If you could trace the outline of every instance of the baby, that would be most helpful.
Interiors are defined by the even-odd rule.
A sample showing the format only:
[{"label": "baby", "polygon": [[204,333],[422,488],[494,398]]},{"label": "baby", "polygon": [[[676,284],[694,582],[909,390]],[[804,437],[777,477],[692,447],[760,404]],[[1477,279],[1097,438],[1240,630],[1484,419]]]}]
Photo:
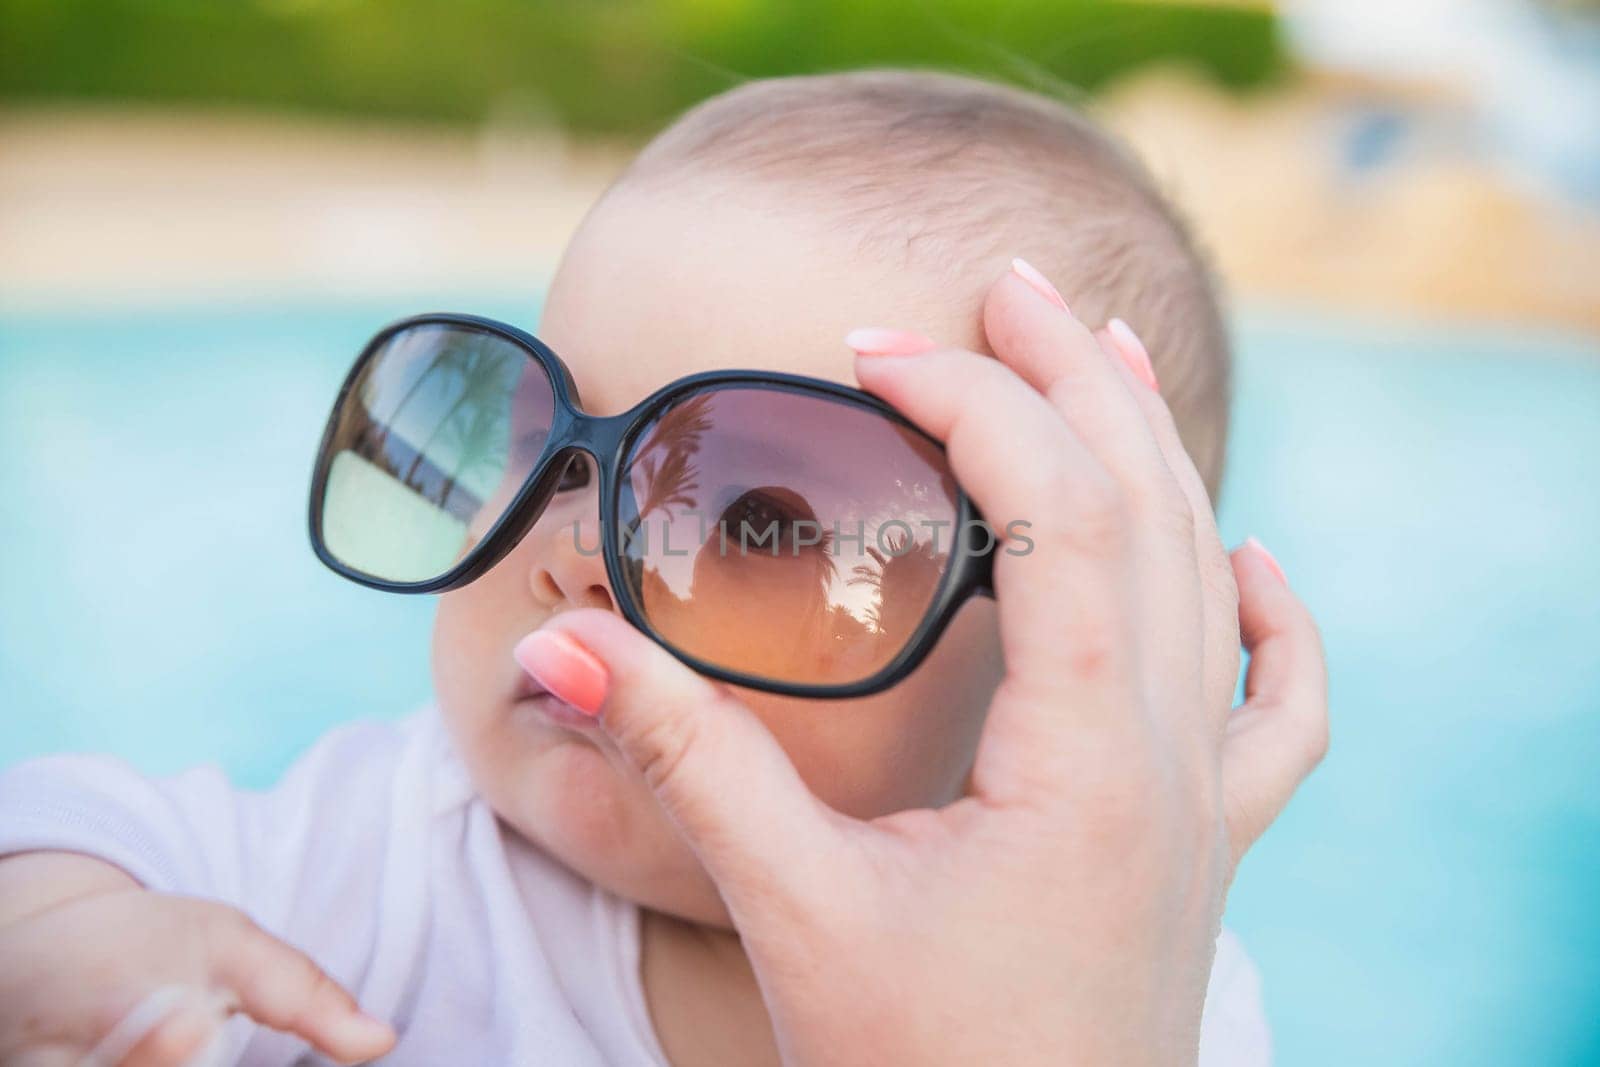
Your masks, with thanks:
[{"label": "baby", "polygon": [[[113,759],[67,755],[12,767],[0,783],[0,1062],[293,1064],[309,1055],[410,1064],[761,1064],[778,1062],[768,1011],[722,896],[645,779],[583,710],[542,696],[523,639],[561,611],[618,606],[598,545],[597,473],[586,459],[567,469],[538,522],[488,571],[440,598],[431,654],[438,705],[399,722],[348,725],[318,742],[269,793],[238,792],[213,768],[150,781]],[[621,413],[665,383],[703,370],[752,367],[853,384],[852,353],[839,339],[865,322],[906,326],[951,346],[992,353],[981,312],[988,286],[1009,270],[1057,303],[1048,276],[1107,345],[1146,348],[1187,450],[1213,496],[1220,476],[1227,420],[1229,351],[1212,281],[1182,225],[1129,155],[1074,111],[1038,96],[955,76],[880,71],[748,83],[693,109],[651,143],[585,218],[551,283],[537,336],[568,365],[587,413]],[[738,687],[812,792],[834,810],[859,819],[948,804],[962,796],[1003,666],[995,600],[967,599],[917,669],[886,690],[833,702]],[[1218,942],[1201,1032],[1202,1063],[1259,1064],[1269,1058],[1254,969],[1227,932]],[[905,343],[903,333],[853,333],[856,347]]]}]

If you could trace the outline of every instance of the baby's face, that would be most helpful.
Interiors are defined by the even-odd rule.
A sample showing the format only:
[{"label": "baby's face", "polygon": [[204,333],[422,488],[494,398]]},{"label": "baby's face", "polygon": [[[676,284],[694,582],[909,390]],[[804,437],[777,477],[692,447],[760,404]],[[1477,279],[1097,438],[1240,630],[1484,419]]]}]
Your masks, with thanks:
[{"label": "baby's face", "polygon": [[[851,355],[840,339],[851,328],[868,324],[912,328],[950,344],[979,348],[979,291],[948,292],[948,281],[909,269],[903,247],[864,250],[841,227],[821,222],[773,192],[745,185],[705,188],[695,195],[634,188],[619,189],[593,212],[573,241],[551,286],[538,333],[569,365],[587,411],[615,415],[673,379],[708,369],[748,367],[792,372],[853,384]],[[433,663],[437,695],[453,735],[481,794],[508,825],[592,881],[641,904],[697,921],[726,922],[726,913],[708,877],[643,784],[596,725],[555,723],[529,701],[512,647],[555,613],[577,607],[615,607],[598,545],[598,506],[593,480],[556,495],[538,524],[504,560],[476,582],[441,598],[434,634]],[[851,700],[815,701],[744,690],[739,693],[782,744],[810,789],[835,809],[861,818],[946,802],[959,795],[1001,666],[993,601],[968,600],[918,671],[886,693]]]}]

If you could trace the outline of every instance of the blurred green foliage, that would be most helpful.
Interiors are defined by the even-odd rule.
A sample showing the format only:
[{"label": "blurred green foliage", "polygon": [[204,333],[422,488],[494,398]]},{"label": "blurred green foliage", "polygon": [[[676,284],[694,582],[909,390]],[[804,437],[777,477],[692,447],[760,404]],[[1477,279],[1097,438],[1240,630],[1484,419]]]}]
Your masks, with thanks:
[{"label": "blurred green foliage", "polygon": [[508,100],[549,110],[568,125],[592,131],[635,132],[743,78],[886,64],[965,70],[1041,86],[1063,83],[1089,90],[1126,69],[1155,60],[1187,61],[1234,87],[1266,81],[1285,64],[1275,21],[1268,11],[1125,0],[0,0],[0,100],[123,100],[249,105],[281,109],[458,121],[478,120]]}]

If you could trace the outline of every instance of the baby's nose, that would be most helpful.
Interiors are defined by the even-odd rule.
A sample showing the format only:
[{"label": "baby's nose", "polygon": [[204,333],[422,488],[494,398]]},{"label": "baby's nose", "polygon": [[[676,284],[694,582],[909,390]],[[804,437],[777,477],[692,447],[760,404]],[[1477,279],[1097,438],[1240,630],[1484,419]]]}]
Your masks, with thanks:
[{"label": "baby's nose", "polygon": [[528,571],[534,597],[543,606],[554,609],[563,606],[594,607],[617,610],[607,575],[602,551],[596,494],[592,490],[574,495],[582,499],[558,502],[567,506],[551,506],[537,523],[532,535],[539,540]]}]

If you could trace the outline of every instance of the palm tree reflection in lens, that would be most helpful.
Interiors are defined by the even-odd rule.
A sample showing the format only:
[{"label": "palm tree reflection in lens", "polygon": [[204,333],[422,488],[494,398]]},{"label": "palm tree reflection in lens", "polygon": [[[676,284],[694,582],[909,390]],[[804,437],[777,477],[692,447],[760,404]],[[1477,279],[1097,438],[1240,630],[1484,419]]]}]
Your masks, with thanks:
[{"label": "palm tree reflection in lens", "polygon": [[402,330],[390,337],[366,367],[336,428],[324,508],[324,542],[349,566],[387,579],[419,581],[439,576],[458,562],[492,523],[514,494],[505,492],[506,485],[520,484],[535,457],[519,454],[524,470],[512,470],[512,407],[547,433],[555,403],[544,370],[517,347],[492,334],[438,325],[421,325]]}]

